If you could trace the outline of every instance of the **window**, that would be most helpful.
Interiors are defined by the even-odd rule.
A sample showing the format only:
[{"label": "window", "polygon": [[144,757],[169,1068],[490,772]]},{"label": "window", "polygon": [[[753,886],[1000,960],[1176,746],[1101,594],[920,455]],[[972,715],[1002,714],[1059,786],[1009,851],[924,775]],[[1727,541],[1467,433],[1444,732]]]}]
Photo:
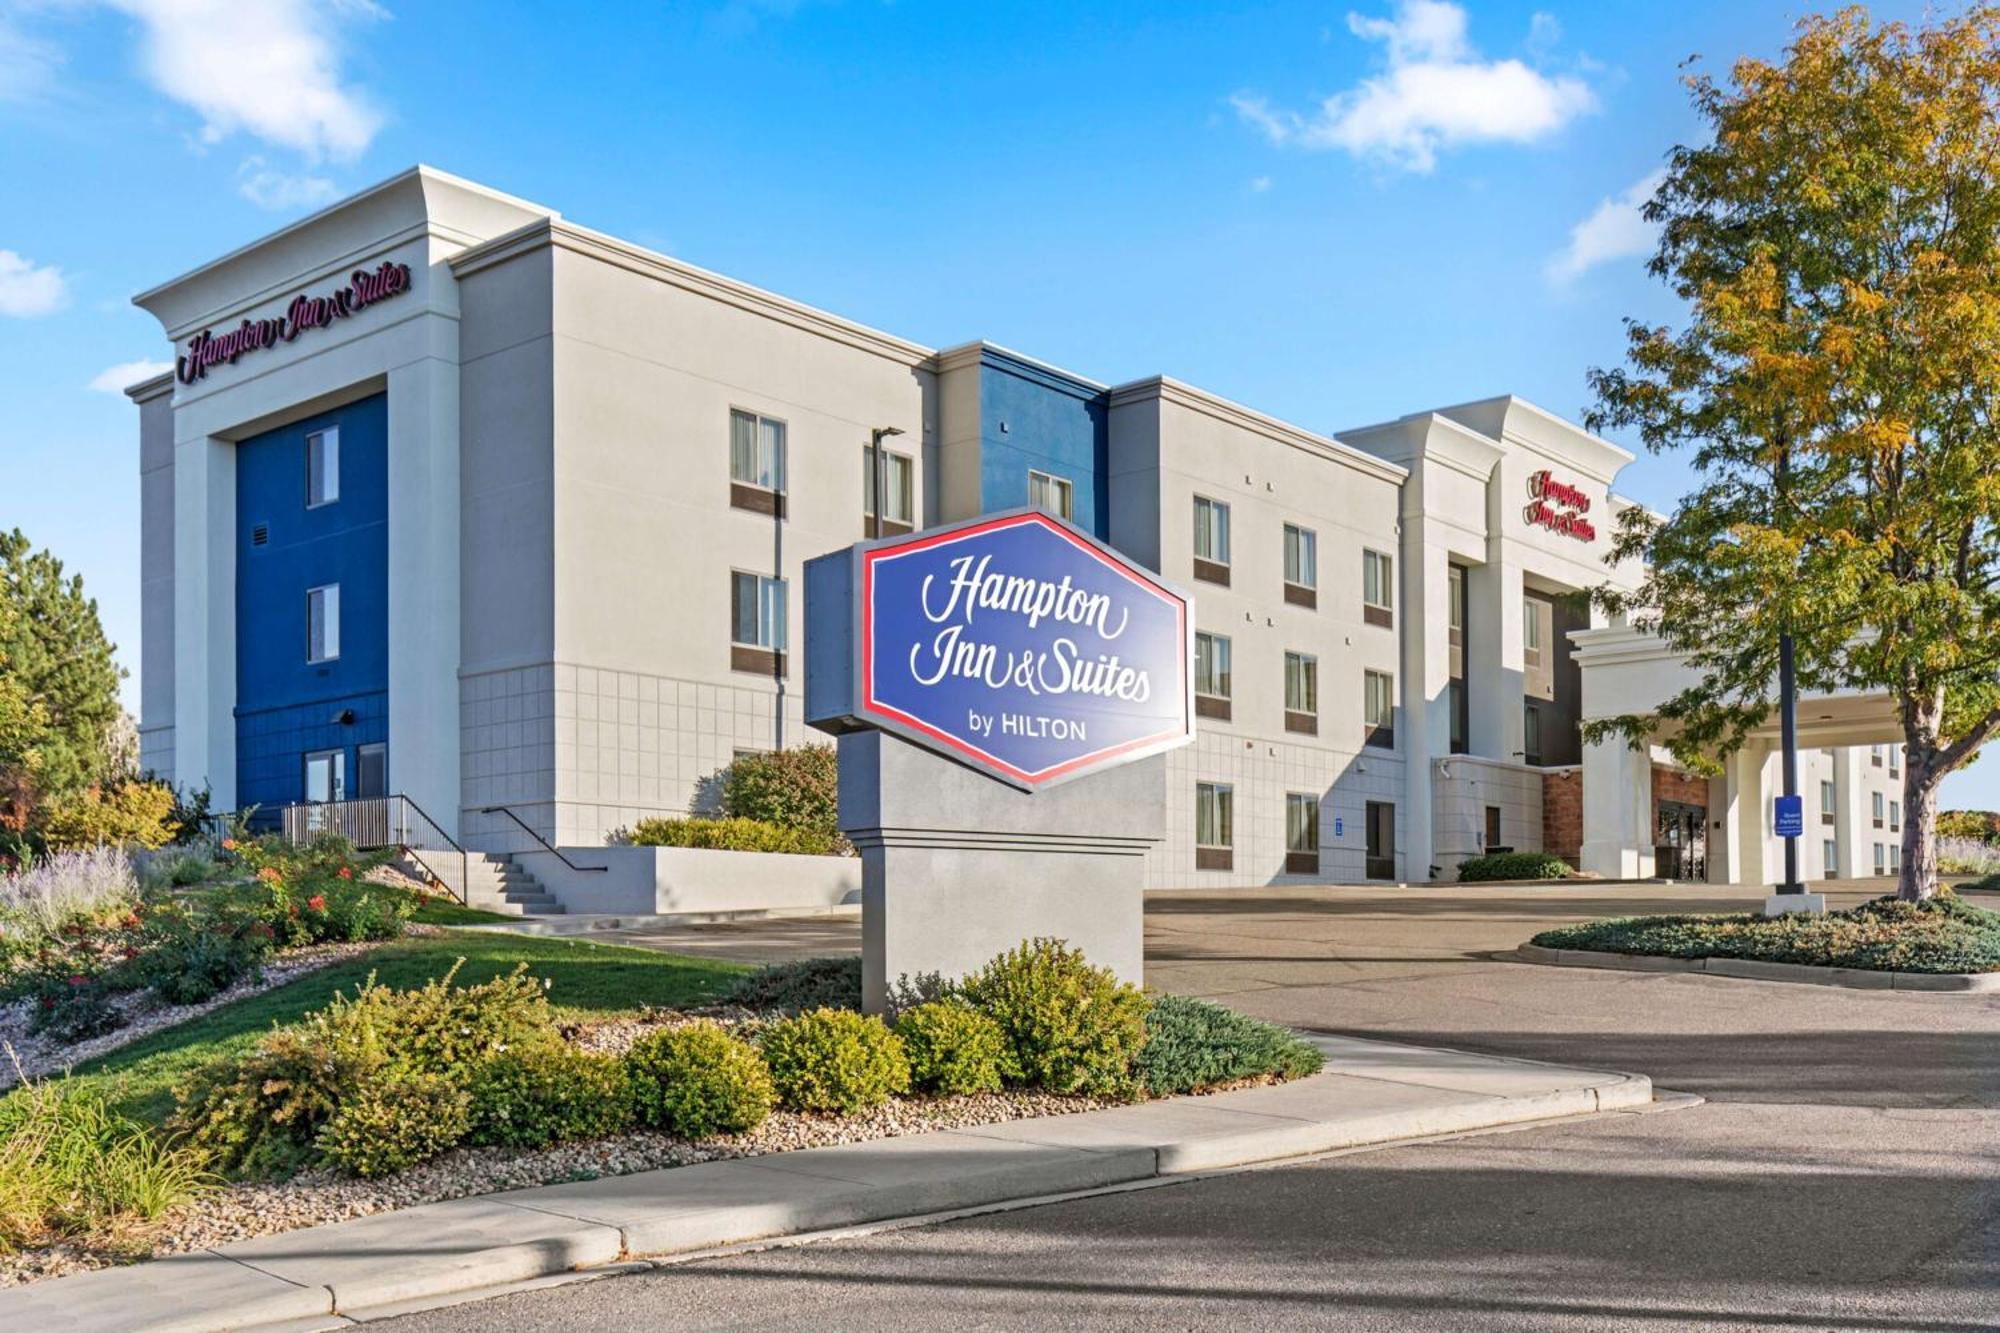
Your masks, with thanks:
[{"label": "window", "polygon": [[1389,674],[1368,669],[1364,674],[1364,744],[1388,749],[1394,747],[1394,696],[1393,677]]},{"label": "window", "polygon": [[1834,824],[1837,808],[1835,783],[1822,780],[1820,784],[1820,804],[1821,822],[1825,824]]},{"label": "window", "polygon": [[1231,641],[1228,637],[1198,631],[1195,637],[1195,683],[1197,716],[1229,721],[1232,711],[1230,700],[1232,691]]},{"label": "window", "polygon": [[1393,625],[1393,559],[1388,555],[1370,550],[1363,550],[1363,609],[1365,622],[1371,625],[1389,627]]},{"label": "window", "polygon": [[1484,814],[1484,836],[1483,847],[1489,851],[1503,844],[1502,821],[1502,807],[1487,805]]},{"label": "window", "polygon": [[340,589],[338,583],[311,588],[307,592],[307,659],[311,664],[336,660],[340,654]]},{"label": "window", "polygon": [[731,507],[779,517],[784,515],[783,495],[786,484],[786,427],[784,423],[739,410],[732,410],[730,423]]},{"label": "window", "polygon": [[1888,802],[1889,831],[1900,831],[1901,825],[1901,805],[1900,800],[1893,799]]},{"label": "window", "polygon": [[1885,801],[1884,793],[1878,791],[1871,794],[1872,827],[1879,828],[1884,827]]},{"label": "window", "polygon": [[1365,808],[1365,823],[1366,845],[1364,868],[1366,877],[1372,879],[1393,880],[1395,876],[1395,807],[1393,803],[1368,801]]},{"label": "window", "polygon": [[1449,715],[1449,749],[1451,753],[1466,753],[1469,749],[1469,694],[1465,682],[1466,572],[1462,566],[1450,565],[1448,569],[1448,608],[1449,652],[1447,699]]},{"label": "window", "polygon": [[1197,782],[1196,803],[1196,869],[1201,870],[1225,870],[1233,868],[1233,788],[1226,784]]},{"label": "window", "polygon": [[1287,603],[1316,609],[1317,568],[1315,531],[1285,523],[1283,530],[1283,558],[1284,598]]},{"label": "window", "polygon": [[910,456],[884,450],[880,451],[880,475],[876,471],[876,449],[863,445],[864,484],[864,517],[872,520],[877,517],[877,489],[879,485],[886,499],[880,514],[885,529],[897,529],[901,532],[911,531],[914,523],[914,462]]},{"label": "window", "polygon": [[357,799],[377,799],[388,796],[386,754],[386,743],[373,743],[359,746],[357,752],[356,794]]},{"label": "window", "polygon": [[1823,876],[1828,877],[1836,877],[1838,873],[1838,853],[1836,840],[1824,840],[1822,845],[1823,861]]},{"label": "window", "polygon": [[1900,844],[1890,844],[1888,848],[1888,868],[1890,873],[1895,874],[1900,872]]},{"label": "window", "polygon": [[1531,766],[1538,766],[1541,762],[1542,741],[1539,710],[1534,703],[1527,701],[1524,705],[1523,722],[1523,762]]},{"label": "window", "polygon": [[1880,767],[1884,765],[1884,755],[1885,747],[1880,744],[1870,746],[1870,760],[1871,766]]},{"label": "window", "polygon": [[307,753],[304,757],[304,800],[309,803],[325,803],[346,800],[345,755],[343,750],[335,749]]},{"label": "window", "polygon": [[305,438],[306,462],[306,504],[309,509],[338,501],[340,477],[338,428],[330,426],[308,433]]},{"label": "window", "polygon": [[1319,818],[1318,797],[1305,793],[1288,793],[1286,797],[1286,854],[1285,869],[1288,874],[1318,874],[1320,869],[1319,848]]},{"label": "window", "polygon": [[1317,660],[1315,656],[1287,651],[1284,664],[1285,724],[1287,731],[1317,734]]},{"label": "window", "polygon": [[784,580],[734,570],[731,574],[732,612],[732,669],[771,674],[783,674],[787,624],[787,590]]},{"label": "window", "polygon": [[1900,776],[1900,764],[1901,746],[1897,744],[1892,744],[1887,747],[1888,770],[1891,777]]},{"label": "window", "polygon": [[1535,598],[1526,598],[1523,602],[1523,647],[1525,664],[1531,667],[1541,666],[1543,645],[1542,634],[1542,618],[1539,613],[1540,603]]},{"label": "window", "polygon": [[1885,874],[1885,847],[1883,843],[1877,842],[1873,844],[1873,874],[1880,875]]},{"label": "window", "polygon": [[1529,595],[1522,602],[1523,696],[1554,702],[1556,695],[1555,684],[1556,662],[1553,603],[1545,597]]},{"label": "window", "polygon": [[1029,478],[1028,503],[1036,509],[1066,519],[1073,518],[1073,488],[1070,480],[1030,469]]},{"label": "window", "polygon": [[1194,503],[1194,574],[1196,578],[1227,585],[1229,581],[1230,547],[1229,505],[1196,495]]}]

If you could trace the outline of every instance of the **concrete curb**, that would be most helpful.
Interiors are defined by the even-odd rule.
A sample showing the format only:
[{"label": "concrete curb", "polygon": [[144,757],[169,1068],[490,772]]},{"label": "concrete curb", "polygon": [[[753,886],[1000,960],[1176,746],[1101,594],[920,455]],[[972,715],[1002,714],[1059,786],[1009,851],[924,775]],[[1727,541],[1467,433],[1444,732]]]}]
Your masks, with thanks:
[{"label": "concrete curb", "polygon": [[511,922],[484,922],[455,925],[449,929],[547,936],[565,936],[623,930],[817,918],[859,918],[859,905],[839,905],[825,908],[749,909],[663,914],[579,914],[559,916],[525,916]]},{"label": "concrete curb", "polygon": [[645,1255],[671,1256],[778,1237],[1026,1200],[1376,1145],[1651,1105],[1651,1081],[1640,1076],[1342,1037],[1315,1036],[1331,1071],[1293,1082],[1074,1114],[738,1159],[465,1198],[259,1238],[191,1255],[0,1290],[0,1327],[41,1330],[200,1330],[330,1326],[354,1316],[618,1264]]},{"label": "concrete curb", "polygon": [[2000,973],[1919,973],[1819,966],[1727,958],[1684,959],[1660,956],[1560,949],[1524,943],[1515,950],[1516,959],[1533,964],[1664,973],[1701,974],[1734,978],[1863,989],[1962,994],[2000,993]]}]

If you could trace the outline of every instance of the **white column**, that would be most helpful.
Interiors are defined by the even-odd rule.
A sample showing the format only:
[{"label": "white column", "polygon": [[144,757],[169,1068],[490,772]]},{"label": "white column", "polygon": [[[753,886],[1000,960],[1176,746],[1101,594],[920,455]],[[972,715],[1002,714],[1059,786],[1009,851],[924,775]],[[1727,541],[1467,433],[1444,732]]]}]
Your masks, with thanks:
[{"label": "white column", "polygon": [[1769,819],[1765,770],[1772,753],[1765,746],[1745,745],[1727,760],[1723,780],[1727,803],[1723,824],[1714,841],[1715,849],[1727,852],[1727,874],[1717,882],[1741,885],[1770,883],[1766,863],[1767,826]]},{"label": "white column", "polygon": [[1582,759],[1583,823],[1580,858],[1582,870],[1609,878],[1627,879],[1648,877],[1654,873],[1650,750],[1632,747],[1624,738],[1615,737],[1584,746]]},{"label": "white column", "polygon": [[183,786],[209,786],[214,809],[225,811],[237,808],[235,723],[236,685],[236,457],[234,444],[204,436],[176,442],[174,449],[174,672],[175,780]]},{"label": "white column", "polygon": [[1406,757],[1404,840],[1405,874],[1409,882],[1425,883],[1436,860],[1436,842],[1433,758],[1449,754],[1450,728],[1449,708],[1448,555],[1444,549],[1430,547],[1423,541],[1421,520],[1405,518],[1406,539],[1401,543],[1399,627],[1400,631],[1401,725],[1407,733],[1403,751]]},{"label": "white column", "polygon": [[1839,863],[1838,872],[1843,878],[1872,874],[1872,851],[1866,789],[1862,778],[1867,747],[1844,747],[1836,750],[1833,764],[1836,793],[1835,837],[1838,843]]},{"label": "white column", "polygon": [[388,631],[389,790],[407,795],[450,834],[457,837],[461,804],[459,701],[460,628],[459,425],[458,372],[454,361],[431,356],[391,370],[388,377]]},{"label": "white column", "polygon": [[1469,693],[1469,748],[1474,755],[1519,762],[1523,746],[1523,682],[1522,577],[1520,567],[1498,561],[1498,542],[1489,542],[1489,563],[1468,570],[1467,685]]}]

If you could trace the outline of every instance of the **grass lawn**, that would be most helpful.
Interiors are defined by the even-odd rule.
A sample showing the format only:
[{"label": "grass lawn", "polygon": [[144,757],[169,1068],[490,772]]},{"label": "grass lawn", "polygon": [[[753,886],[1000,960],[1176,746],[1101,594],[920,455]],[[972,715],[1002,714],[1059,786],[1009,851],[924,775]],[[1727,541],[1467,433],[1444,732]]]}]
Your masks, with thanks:
[{"label": "grass lawn", "polygon": [[1923,904],[1911,904],[1886,897],[1818,917],[1795,914],[1774,918],[1746,914],[1637,917],[1595,921],[1536,934],[1530,943],[1551,948],[1685,958],[1728,958],[1871,970],[1934,973],[2000,972],[2000,913],[1945,892]]},{"label": "grass lawn", "polygon": [[606,1015],[650,1006],[678,1006],[719,996],[746,966],[563,938],[532,937],[494,932],[452,932],[389,942],[367,954],[149,1036],[79,1067],[75,1075],[98,1084],[121,1112],[158,1124],[174,1109],[171,1088],[197,1066],[218,1055],[244,1050],[275,1023],[289,1023],[328,1003],[336,990],[354,991],[373,971],[381,983],[401,988],[420,985],[447,972],[458,958],[466,959],[457,980],[468,985],[505,973],[524,961],[534,976],[550,980],[549,999],[560,1013]]},{"label": "grass lawn", "polygon": [[496,923],[517,921],[521,918],[469,907],[440,896],[435,896],[428,899],[415,911],[410,919],[416,922],[444,926]]}]

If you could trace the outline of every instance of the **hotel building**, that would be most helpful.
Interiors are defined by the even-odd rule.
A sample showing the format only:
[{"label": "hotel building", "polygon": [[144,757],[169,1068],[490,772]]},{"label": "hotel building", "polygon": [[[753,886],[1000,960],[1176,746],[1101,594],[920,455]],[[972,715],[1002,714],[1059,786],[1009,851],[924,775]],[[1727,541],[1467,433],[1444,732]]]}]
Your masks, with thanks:
[{"label": "hotel building", "polygon": [[[551,210],[418,167],[139,295],[174,347],[176,371],[137,386],[143,513],[142,764],[179,784],[208,785],[219,809],[405,795],[469,848],[507,854],[529,840],[592,847],[638,819],[705,808],[718,770],[738,754],[821,739],[802,725],[803,562],[851,542],[1029,504],[1052,510],[1194,593],[1199,738],[1168,757],[1168,836],[1149,869],[1156,887],[1451,878],[1459,861],[1492,847],[1552,850],[1603,874],[1759,882],[1779,864],[1765,815],[1777,762],[1765,738],[1711,780],[1676,772],[1659,749],[1581,744],[1578,722],[1654,702],[1683,668],[1654,641],[1593,617],[1580,592],[1639,573],[1604,563],[1623,500],[1611,488],[1628,453],[1513,396],[1481,400],[1324,435],[1162,377],[1109,386],[982,341],[938,351],[576,226]],[[1800,789],[1825,812],[1803,843],[1806,874],[1886,872],[1896,851],[1896,750],[1873,702],[1835,699],[1810,727]]]}]

